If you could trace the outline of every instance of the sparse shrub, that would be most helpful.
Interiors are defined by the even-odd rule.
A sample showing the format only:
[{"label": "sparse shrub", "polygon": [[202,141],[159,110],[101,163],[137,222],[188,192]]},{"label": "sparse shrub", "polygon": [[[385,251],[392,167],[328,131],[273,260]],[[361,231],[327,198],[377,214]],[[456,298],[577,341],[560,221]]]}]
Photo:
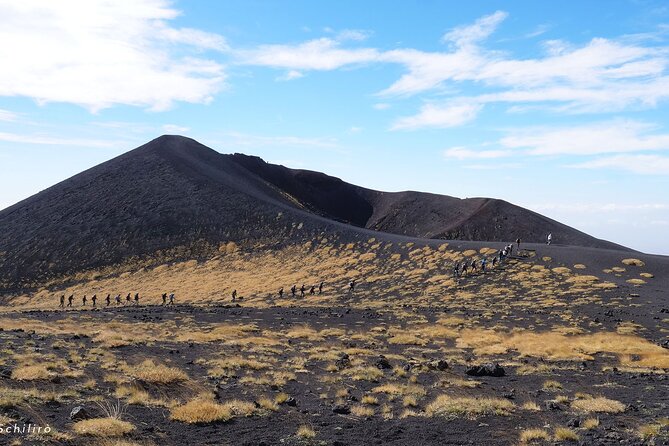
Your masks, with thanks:
[{"label": "sparse shrub", "polygon": [[133,377],[144,382],[156,384],[168,384],[177,382],[186,381],[188,377],[185,372],[175,367],[171,367],[160,364],[156,364],[153,360],[146,360],[138,365],[128,368],[128,373]]},{"label": "sparse shrub", "polygon": [[513,410],[514,405],[511,401],[504,399],[481,397],[454,397],[450,395],[440,395],[431,403],[427,405],[425,411],[428,416],[462,416],[473,417],[483,415],[507,415]]},{"label": "sparse shrub", "polygon": [[592,430],[598,427],[600,422],[598,418],[587,418],[581,423],[581,427],[586,430]]},{"label": "sparse shrub", "polygon": [[373,408],[367,406],[361,405],[356,405],[352,407],[351,408],[351,413],[356,416],[361,417],[368,417],[373,416],[375,412]]},{"label": "sparse shrub", "polygon": [[191,424],[205,424],[219,421],[226,422],[234,416],[231,408],[217,403],[205,396],[200,396],[183,405],[175,407],[171,410],[170,419]]}]

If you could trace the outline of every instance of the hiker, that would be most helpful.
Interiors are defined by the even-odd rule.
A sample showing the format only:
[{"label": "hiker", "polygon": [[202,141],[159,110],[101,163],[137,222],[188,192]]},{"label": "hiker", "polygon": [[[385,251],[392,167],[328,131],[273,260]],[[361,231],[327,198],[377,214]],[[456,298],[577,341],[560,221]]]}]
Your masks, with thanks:
[{"label": "hiker", "polygon": [[67,307],[72,307],[73,299],[74,299],[74,295],[73,294],[68,297],[68,302]]},{"label": "hiker", "polygon": [[453,271],[454,275],[454,277],[458,278],[460,277],[459,264],[457,263],[455,263]]},{"label": "hiker", "polygon": [[517,238],[516,241],[518,251],[520,251],[520,249],[521,239],[519,238]]},{"label": "hiker", "polygon": [[134,301],[136,306],[139,305],[139,300],[140,298],[139,293],[136,293],[134,297]]},{"label": "hiker", "polygon": [[92,301],[92,305],[95,307],[96,306],[97,296],[98,295],[94,294],[91,299]]},{"label": "hiker", "polygon": [[296,285],[294,285],[291,287],[291,291],[292,297],[295,297],[297,288],[296,289]]},{"label": "hiker", "polygon": [[107,308],[109,306],[111,302],[111,297],[109,293],[108,295],[107,295],[105,300]]},{"label": "hiker", "polygon": [[65,295],[61,295],[60,300],[59,306],[60,308],[64,308]]},{"label": "hiker", "polygon": [[309,294],[312,295],[316,294],[315,293],[315,285],[312,285],[310,288]]},{"label": "hiker", "polygon": [[477,260],[472,260],[471,265],[471,267],[472,273],[477,270],[476,261]]},{"label": "hiker", "polygon": [[87,301],[87,297],[85,294],[82,299],[82,306],[86,306]]},{"label": "hiker", "polygon": [[164,306],[166,305],[167,297],[167,293],[163,293],[162,296],[162,305]]},{"label": "hiker", "polygon": [[508,246],[507,244],[507,249],[509,253],[509,255],[512,255],[513,253],[513,244],[509,244]]},{"label": "hiker", "polygon": [[485,273],[486,265],[487,261],[485,257],[481,260],[481,269],[483,273]]},{"label": "hiker", "polygon": [[118,293],[115,299],[116,301],[116,305],[121,305],[121,297],[120,292],[119,295]]},{"label": "hiker", "polygon": [[467,274],[468,265],[466,261],[464,261],[462,265],[462,274],[463,276]]},{"label": "hiker", "polygon": [[284,293],[284,289],[285,288],[281,287],[278,292],[279,298],[282,298]]},{"label": "hiker", "polygon": [[492,257],[492,262],[491,260],[492,267],[496,267],[495,266],[497,260],[497,256],[496,255]]},{"label": "hiker", "polygon": [[549,233],[547,236],[547,245],[550,245],[552,241],[552,233]]},{"label": "hiker", "polygon": [[126,297],[126,303],[128,303],[128,305],[131,301],[131,293],[128,293]]},{"label": "hiker", "polygon": [[318,288],[318,293],[319,295],[322,294],[324,283],[325,282],[321,281]]},{"label": "hiker", "polygon": [[235,302],[237,297],[237,291],[236,289],[232,291],[232,301]]},{"label": "hiker", "polygon": [[300,288],[300,296],[303,297],[305,296],[305,292],[306,288],[304,284],[302,284]]},{"label": "hiker", "polygon": [[171,293],[169,296],[169,305],[174,305],[174,297],[175,299],[174,293]]},{"label": "hiker", "polygon": [[356,280],[352,280],[349,284],[349,290],[350,292],[354,292],[355,290]]}]

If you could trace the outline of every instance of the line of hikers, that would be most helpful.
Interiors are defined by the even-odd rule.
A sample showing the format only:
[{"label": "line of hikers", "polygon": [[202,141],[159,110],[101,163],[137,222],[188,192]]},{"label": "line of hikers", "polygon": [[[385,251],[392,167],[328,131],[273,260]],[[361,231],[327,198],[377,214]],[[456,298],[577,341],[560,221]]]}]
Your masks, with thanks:
[{"label": "line of hikers", "polygon": [[[477,265],[480,264],[481,273],[485,273],[488,262],[488,258],[484,256],[481,260],[474,259],[470,261],[465,260],[461,263],[455,263],[453,271],[454,277],[459,278],[467,274],[469,269],[473,273],[477,271]],[[495,255],[491,257],[490,265],[494,268],[497,264],[501,265],[505,259],[513,254],[514,244],[512,243],[507,245],[496,253]],[[515,243],[517,247],[518,252],[520,252],[521,239],[517,238]]]},{"label": "line of hikers", "polygon": [[[59,305],[60,308],[73,307],[74,298],[74,294],[71,294],[67,299],[67,305],[65,305],[65,295],[61,295]],[[140,299],[139,293],[135,293],[134,298],[132,296],[129,292],[125,298],[125,303],[128,305],[134,304],[135,305],[139,305]],[[168,294],[163,292],[162,299],[162,305],[174,305],[174,293]],[[121,294],[117,294],[114,299],[116,305],[122,305],[123,301]],[[105,302],[107,307],[111,305],[112,301],[111,293],[106,295]],[[95,294],[90,298],[91,302],[91,306],[96,307],[97,305],[97,295]],[[82,298],[82,306],[86,306],[88,302],[88,298],[85,294]]]}]

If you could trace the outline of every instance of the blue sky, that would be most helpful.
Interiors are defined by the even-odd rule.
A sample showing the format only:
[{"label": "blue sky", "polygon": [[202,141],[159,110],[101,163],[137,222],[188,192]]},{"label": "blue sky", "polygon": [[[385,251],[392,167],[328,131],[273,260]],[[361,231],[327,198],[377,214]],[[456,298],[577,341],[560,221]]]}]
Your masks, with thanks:
[{"label": "blue sky", "polygon": [[188,135],[224,153],[243,152],[292,167],[319,170],[366,187],[393,191],[411,189],[464,197],[485,196],[500,198],[529,208],[595,235],[647,252],[669,254],[669,106],[669,7],[664,1],[550,2],[336,1],[188,1],[145,0],[66,2],[0,0],[0,209],[10,205],[72,175],[166,133]]}]

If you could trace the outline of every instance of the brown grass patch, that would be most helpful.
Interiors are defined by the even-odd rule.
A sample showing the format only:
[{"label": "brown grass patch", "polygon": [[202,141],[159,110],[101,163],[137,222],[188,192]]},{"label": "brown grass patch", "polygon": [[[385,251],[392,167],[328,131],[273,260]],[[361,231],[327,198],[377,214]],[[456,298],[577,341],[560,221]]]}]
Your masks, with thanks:
[{"label": "brown grass patch", "polygon": [[634,266],[642,267],[645,266],[645,262],[639,259],[633,258],[622,259],[622,263],[629,266],[635,265]]},{"label": "brown grass patch", "polygon": [[526,444],[535,441],[546,441],[550,440],[550,435],[546,430],[537,428],[528,429],[524,430],[520,433],[519,440],[521,444]]},{"label": "brown grass patch", "polygon": [[224,422],[229,420],[233,417],[233,413],[230,407],[219,404],[215,402],[206,396],[200,396],[190,401],[183,405],[175,407],[171,410],[170,419],[190,424],[204,424],[216,422]]},{"label": "brown grass patch", "polygon": [[168,384],[178,382],[186,381],[188,378],[187,374],[178,368],[155,363],[153,360],[148,359],[135,366],[128,366],[126,371],[131,376],[141,381],[156,384]]},{"label": "brown grass patch", "polygon": [[484,415],[508,415],[515,407],[513,403],[505,399],[482,397],[455,397],[445,394],[437,397],[434,401],[427,405],[425,412],[427,416],[459,416],[474,417]]},{"label": "brown grass patch", "polygon": [[20,381],[27,381],[50,380],[56,376],[54,372],[52,372],[48,366],[41,364],[33,364],[29,365],[22,365],[17,367],[12,371],[11,376],[12,379]]},{"label": "brown grass patch", "polygon": [[624,404],[616,400],[609,399],[605,397],[595,397],[593,398],[576,400],[571,403],[571,407],[577,411],[589,413],[619,413],[624,412],[625,408]]},{"label": "brown grass patch", "polygon": [[131,423],[110,417],[103,418],[95,418],[79,421],[73,425],[73,429],[77,434],[81,435],[99,437],[103,438],[123,436],[133,431],[135,428]]}]

